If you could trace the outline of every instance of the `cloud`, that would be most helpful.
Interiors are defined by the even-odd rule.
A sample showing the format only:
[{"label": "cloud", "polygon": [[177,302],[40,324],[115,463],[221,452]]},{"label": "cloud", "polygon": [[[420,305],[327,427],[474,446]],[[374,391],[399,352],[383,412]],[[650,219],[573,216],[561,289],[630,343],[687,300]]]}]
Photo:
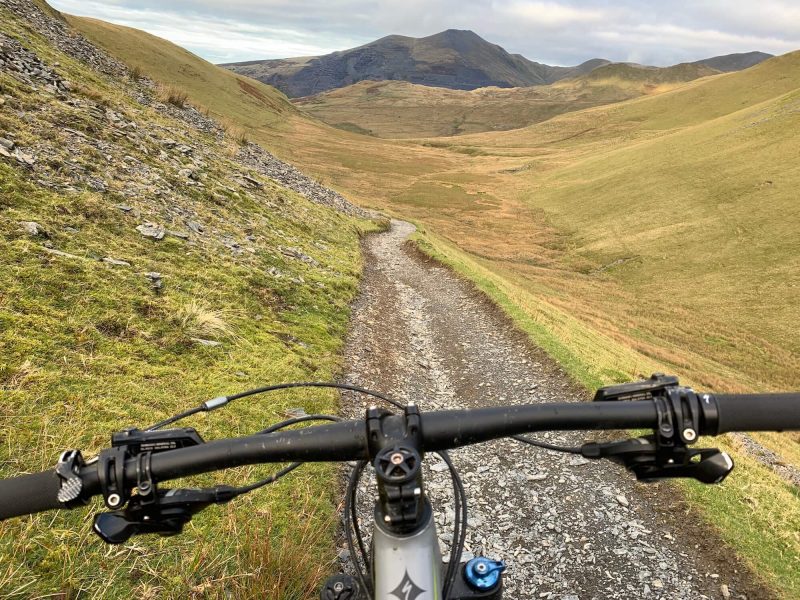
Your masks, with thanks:
[{"label": "cloud", "polygon": [[[58,9],[68,13],[90,16],[140,29],[169,40],[213,62],[230,62],[247,58],[301,56],[322,54],[351,46],[355,39],[350,36],[339,36],[329,33],[323,37],[311,29],[295,27],[275,21],[271,22],[247,21],[204,14],[181,13],[168,9],[142,8],[139,4],[130,7],[118,4],[80,0],[61,0],[53,3]],[[366,37],[363,42],[370,41]]]},{"label": "cloud", "polygon": [[800,4],[795,0],[786,1],[774,0],[760,0],[756,2],[735,2],[716,0],[708,0],[704,2],[698,2],[693,8],[696,19],[712,23],[718,28],[736,33],[770,37],[774,36],[780,39],[800,39]]},{"label": "cloud", "polygon": [[667,3],[656,0],[534,0],[117,0],[51,0],[55,8],[136,27],[172,41],[212,61],[219,62],[320,54],[353,47],[392,33],[421,37],[449,28],[470,29],[507,50],[547,64],[570,65],[598,56],[612,60],[635,60],[660,66],[730,53],[760,50],[777,54],[800,48],[800,4],[794,0],[761,0],[757,3],[731,2],[727,0],[678,0]]},{"label": "cloud", "polygon": [[553,2],[519,1],[515,1],[505,5],[499,2],[495,6],[496,10],[506,14],[513,19],[520,19],[527,24],[548,27],[563,27],[571,25],[602,21],[605,15],[603,11],[595,9],[581,9]]}]

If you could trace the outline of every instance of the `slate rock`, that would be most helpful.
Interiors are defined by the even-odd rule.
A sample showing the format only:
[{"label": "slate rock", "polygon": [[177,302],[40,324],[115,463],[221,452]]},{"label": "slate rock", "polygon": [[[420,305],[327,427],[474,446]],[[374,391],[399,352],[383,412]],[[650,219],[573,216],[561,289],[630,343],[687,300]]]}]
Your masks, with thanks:
[{"label": "slate rock", "polygon": [[160,225],[150,222],[146,222],[136,227],[136,230],[139,231],[142,236],[151,238],[157,240],[163,239],[166,233],[165,229]]},{"label": "slate rock", "polygon": [[44,233],[41,225],[36,222],[32,221],[22,221],[18,223],[24,231],[28,234],[32,236],[36,236]]},{"label": "slate rock", "polygon": [[130,267],[132,263],[122,260],[113,258],[113,257],[108,256],[100,259],[105,263],[115,266],[121,266]]}]

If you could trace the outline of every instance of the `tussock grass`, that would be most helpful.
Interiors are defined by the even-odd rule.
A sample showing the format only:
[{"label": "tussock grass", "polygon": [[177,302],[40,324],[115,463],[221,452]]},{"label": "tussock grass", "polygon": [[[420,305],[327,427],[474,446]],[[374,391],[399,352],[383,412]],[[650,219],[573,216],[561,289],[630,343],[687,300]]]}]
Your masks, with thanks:
[{"label": "tussock grass", "polygon": [[241,146],[246,146],[250,141],[249,137],[247,133],[244,129],[238,129],[233,132],[234,141]]},{"label": "tussock grass", "polygon": [[139,65],[134,65],[129,68],[129,76],[133,81],[137,81],[141,79],[145,76],[142,67]]},{"label": "tussock grass", "polygon": [[168,103],[181,108],[185,106],[188,100],[188,94],[186,91],[175,86],[161,86],[159,90],[159,97],[162,102]]},{"label": "tussock grass", "polygon": [[229,309],[212,309],[197,299],[193,299],[178,308],[175,315],[175,322],[181,332],[187,337],[208,338],[214,340],[235,337],[235,330],[230,321],[237,315]]}]

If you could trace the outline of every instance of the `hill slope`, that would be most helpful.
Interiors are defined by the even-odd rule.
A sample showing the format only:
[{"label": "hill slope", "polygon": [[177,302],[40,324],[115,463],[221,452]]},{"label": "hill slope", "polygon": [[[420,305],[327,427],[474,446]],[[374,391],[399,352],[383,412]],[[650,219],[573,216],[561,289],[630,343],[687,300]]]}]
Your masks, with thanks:
[{"label": "hill slope", "polygon": [[[107,445],[110,433],[129,425],[145,426],[209,398],[259,382],[331,377],[335,373],[360,270],[359,231],[374,225],[327,206],[331,201],[352,214],[354,210],[274,161],[255,144],[243,144],[193,108],[165,102],[149,81],[136,81],[127,69],[73,33],[54,11],[42,12],[34,2],[0,1],[0,87],[3,91],[0,114],[0,358],[0,478],[52,467],[64,448],[81,448],[88,458]],[[311,597],[332,551],[330,520],[334,507],[318,470],[300,475],[301,486],[278,486],[244,502],[259,516],[259,527],[251,527],[241,505],[212,509],[192,519],[193,538],[164,540],[148,536],[115,551],[113,560],[92,532],[88,511],[52,513],[0,523],[0,597],[146,597],[154,593],[176,599],[190,594],[244,597]],[[188,420],[206,439],[239,434],[281,417],[289,407],[304,406],[309,413],[334,410],[335,396],[317,393],[277,396],[256,405],[244,403],[214,417]],[[260,468],[228,473],[226,479],[237,482],[267,474]],[[212,479],[200,477],[195,483],[208,486]],[[302,506],[304,524],[293,517]],[[224,541],[236,534],[236,545]]]},{"label": "hill slope", "polygon": [[424,86],[398,81],[366,81],[293,101],[297,107],[331,125],[351,131],[389,138],[411,138],[445,136],[520,128],[568,112],[621,101],[648,94],[661,93],[688,81],[720,72],[704,65],[678,65],[666,68],[644,67],[616,63],[598,67],[587,74],[546,85],[505,89],[493,87],[466,91]]},{"label": "hill slope", "polygon": [[202,107],[213,108],[219,105],[229,106],[234,112],[226,116],[237,121],[244,121],[248,115],[257,114],[263,126],[280,129],[297,111],[283,94],[274,88],[237,75],[230,71],[218,68],[175,44],[139,30],[86,17],[75,18],[64,16],[73,27],[91,39],[100,41],[102,45],[118,56],[125,56],[125,62],[130,67],[165,85],[193,90],[192,102]]},{"label": "hill slope", "polygon": [[574,67],[556,67],[533,62],[517,54],[510,54],[499,46],[490,43],[471,31],[447,30],[431,36],[420,38],[392,35],[359,47],[322,56],[225,64],[224,67],[277,87],[291,97],[306,96],[352,84],[364,80],[401,80],[423,85],[468,90],[486,86],[511,87],[546,84],[563,78],[581,74],[608,62],[601,59],[595,59]]}]

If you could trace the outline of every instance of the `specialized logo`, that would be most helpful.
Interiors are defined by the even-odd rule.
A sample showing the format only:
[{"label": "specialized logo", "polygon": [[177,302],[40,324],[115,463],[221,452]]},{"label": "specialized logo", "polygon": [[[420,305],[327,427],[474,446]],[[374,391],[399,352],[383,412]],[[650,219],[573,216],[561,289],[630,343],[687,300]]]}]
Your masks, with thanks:
[{"label": "specialized logo", "polygon": [[406,571],[402,580],[396,589],[390,593],[395,596],[400,600],[414,600],[421,594],[425,592],[425,591],[415,584],[410,578],[406,569]]}]

